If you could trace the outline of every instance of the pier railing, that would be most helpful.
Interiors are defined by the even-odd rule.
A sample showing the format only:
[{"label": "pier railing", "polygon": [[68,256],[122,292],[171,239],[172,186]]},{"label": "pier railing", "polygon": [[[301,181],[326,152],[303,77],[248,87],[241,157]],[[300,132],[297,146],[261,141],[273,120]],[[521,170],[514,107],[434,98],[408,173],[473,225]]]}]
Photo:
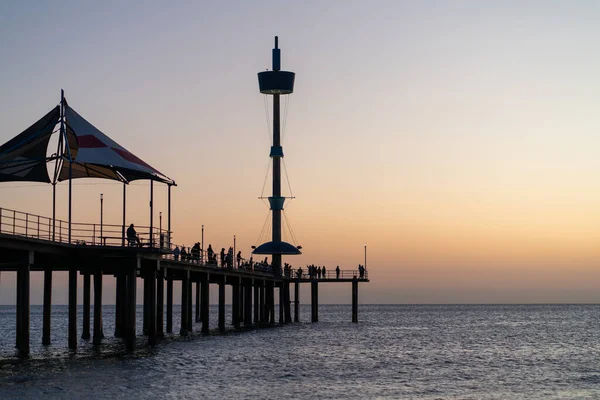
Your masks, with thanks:
[{"label": "pier railing", "polygon": [[[10,209],[0,208],[0,233],[62,243],[69,243],[69,223],[66,221]],[[104,246],[121,247],[130,245],[126,235],[127,228],[121,225],[109,224],[83,223],[71,222],[71,244],[81,245]],[[140,245],[155,248],[169,248],[170,236],[168,231],[156,227],[136,226],[135,228],[139,239]]]},{"label": "pier railing", "polygon": [[326,270],[326,273],[317,274],[316,272],[312,277],[304,267],[302,273],[298,273],[297,269],[293,270],[290,279],[314,279],[318,280],[321,279],[325,280],[348,279],[352,279],[355,277],[360,280],[361,279],[368,279],[368,271],[365,269],[361,276],[361,272],[357,269],[347,270],[340,270],[338,274],[335,269],[330,270]]}]

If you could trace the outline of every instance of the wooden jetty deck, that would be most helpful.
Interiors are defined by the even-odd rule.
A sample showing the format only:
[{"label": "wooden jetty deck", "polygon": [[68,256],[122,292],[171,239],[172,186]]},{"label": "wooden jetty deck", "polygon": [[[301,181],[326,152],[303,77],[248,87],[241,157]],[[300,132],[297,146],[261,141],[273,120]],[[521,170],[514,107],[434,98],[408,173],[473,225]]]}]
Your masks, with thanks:
[{"label": "wooden jetty deck", "polygon": [[[116,299],[115,336],[124,339],[129,349],[133,349],[136,341],[136,305],[137,277],[144,280],[144,333],[148,338],[148,345],[154,345],[165,333],[173,334],[173,281],[182,281],[180,335],[185,336],[192,332],[192,321],[202,322],[201,332],[209,335],[209,296],[210,284],[218,284],[218,326],[220,331],[225,331],[225,284],[232,287],[232,322],[235,328],[264,326],[275,323],[275,288],[279,293],[279,324],[292,323],[290,285],[294,283],[294,321],[299,321],[299,288],[301,283],[311,283],[312,322],[318,322],[318,286],[324,283],[352,283],[352,320],[357,323],[358,301],[358,283],[368,282],[368,276],[357,277],[358,271],[330,271],[319,279],[310,277],[305,274],[275,272],[262,268],[229,268],[196,260],[175,260],[168,241],[172,234],[157,229],[149,233],[148,247],[128,247],[123,237],[108,244],[103,240],[90,240],[90,231],[102,237],[108,228],[91,224],[81,224],[89,227],[71,236],[71,242],[66,241],[64,235],[57,235],[56,230],[63,222],[45,217],[0,208],[0,272],[12,271],[17,273],[16,320],[16,345],[21,355],[28,355],[30,344],[30,272],[42,271],[44,275],[43,330],[42,344],[50,344],[52,274],[56,271],[68,271],[68,342],[71,349],[76,349],[79,330],[77,323],[77,274],[83,275],[83,323],[81,337],[100,344],[105,333],[102,324],[102,276],[113,276],[116,280]],[[94,288],[94,307],[91,311],[91,292],[92,276]],[[193,287],[195,283],[196,312],[193,316]],[[94,313],[94,327],[90,326],[90,312]],[[162,243],[153,239],[164,234]]]}]

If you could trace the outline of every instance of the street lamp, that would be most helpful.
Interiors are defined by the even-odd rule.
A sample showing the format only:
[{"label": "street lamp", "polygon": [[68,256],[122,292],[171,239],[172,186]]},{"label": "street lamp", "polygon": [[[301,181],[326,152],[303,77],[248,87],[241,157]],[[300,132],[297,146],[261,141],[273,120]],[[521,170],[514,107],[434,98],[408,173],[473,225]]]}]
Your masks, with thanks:
[{"label": "street lamp", "polygon": [[365,242],[364,247],[364,267],[366,271],[367,268],[367,245]]}]

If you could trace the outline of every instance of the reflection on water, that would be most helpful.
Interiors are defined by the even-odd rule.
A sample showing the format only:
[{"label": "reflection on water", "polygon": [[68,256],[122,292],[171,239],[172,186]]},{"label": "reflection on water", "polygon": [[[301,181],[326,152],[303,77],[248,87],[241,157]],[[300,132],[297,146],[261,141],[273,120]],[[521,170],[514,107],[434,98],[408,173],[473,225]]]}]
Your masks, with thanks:
[{"label": "reflection on water", "polygon": [[[205,337],[197,335],[188,339],[168,338],[154,349],[141,348],[132,354],[124,353],[120,340],[112,338],[114,308],[104,307],[106,344],[97,350],[87,341],[80,340],[80,348],[74,353],[67,351],[66,330],[67,308],[54,307],[52,338],[54,344],[46,348],[38,344],[41,339],[41,307],[32,307],[32,359],[24,361],[14,358],[14,308],[0,307],[0,399],[65,398],[320,398],[512,399],[597,398],[600,394],[600,338],[599,305],[504,306],[364,306],[359,307],[360,324],[351,324],[351,306],[320,306],[320,323],[303,323],[270,329]],[[300,311],[304,320],[310,319],[310,306],[303,306]],[[211,326],[217,327],[217,307],[211,309]]]}]

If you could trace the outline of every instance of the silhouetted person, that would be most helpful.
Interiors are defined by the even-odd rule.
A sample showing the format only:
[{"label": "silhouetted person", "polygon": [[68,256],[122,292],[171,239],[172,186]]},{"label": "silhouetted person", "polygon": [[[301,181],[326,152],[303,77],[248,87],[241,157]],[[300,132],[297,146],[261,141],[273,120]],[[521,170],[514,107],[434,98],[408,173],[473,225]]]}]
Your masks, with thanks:
[{"label": "silhouetted person", "polygon": [[134,224],[132,222],[126,232],[127,236],[128,244],[131,246],[140,246],[141,244],[136,232],[134,228]]},{"label": "silhouetted person", "polygon": [[197,243],[195,243],[191,250],[191,254],[192,258],[194,261],[198,261],[200,258],[200,245],[198,241]]},{"label": "silhouetted person", "polygon": [[227,267],[231,269],[233,268],[233,249],[234,248],[230,247],[227,254],[226,259]]},{"label": "silhouetted person", "polygon": [[241,264],[242,257],[241,255],[241,251],[238,251],[236,258],[238,270],[240,268]]},{"label": "silhouetted person", "polygon": [[225,250],[226,249],[222,248],[220,253],[221,267],[225,267]]},{"label": "silhouetted person", "polygon": [[302,275],[303,271],[301,267],[299,267],[297,271],[297,278],[300,279],[302,278]]},{"label": "silhouetted person", "polygon": [[177,245],[176,247],[173,251],[174,260],[177,261],[179,260],[180,253],[181,251],[179,247]]},{"label": "silhouetted person", "polygon": [[212,263],[214,256],[214,252],[211,246],[211,244],[209,244],[207,251],[208,262],[211,263]]},{"label": "silhouetted person", "polygon": [[326,268],[324,265],[322,268],[322,276],[324,280],[326,277]]},{"label": "silhouetted person", "polygon": [[317,275],[318,279],[321,279],[321,273],[322,271],[320,265],[317,269]]},{"label": "silhouetted person", "polygon": [[188,257],[186,249],[183,245],[182,247],[181,252],[181,260],[183,261],[187,261],[187,255]]},{"label": "silhouetted person", "polygon": [[340,275],[340,269],[338,265],[336,268],[336,279],[339,279]]}]

